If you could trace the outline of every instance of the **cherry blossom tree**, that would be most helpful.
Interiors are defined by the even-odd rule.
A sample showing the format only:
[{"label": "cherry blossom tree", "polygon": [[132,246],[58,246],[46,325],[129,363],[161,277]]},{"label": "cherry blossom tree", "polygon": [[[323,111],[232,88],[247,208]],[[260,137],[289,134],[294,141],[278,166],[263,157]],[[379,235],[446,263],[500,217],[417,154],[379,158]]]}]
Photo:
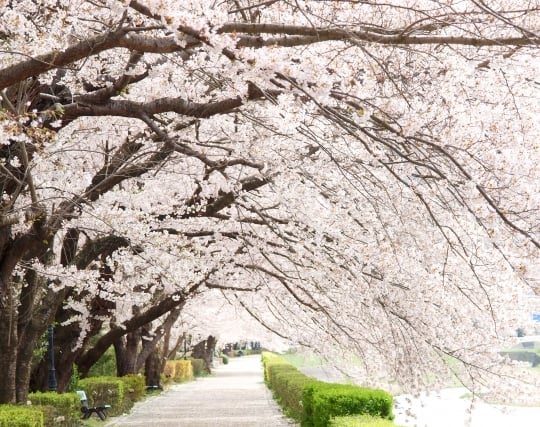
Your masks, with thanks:
[{"label": "cherry blossom tree", "polygon": [[[2,206],[0,233],[0,368],[5,374],[0,389],[0,402],[25,401],[32,368],[32,351],[49,323],[57,323],[61,366],[79,365],[84,373],[109,346],[126,351],[130,333],[136,346],[141,334],[154,344],[166,328],[150,330],[151,323],[186,310],[193,318],[208,317],[205,304],[218,298],[271,332],[331,354],[349,350],[361,358],[365,381],[394,377],[409,388],[423,384],[425,370],[443,374],[445,356],[463,361],[473,386],[493,369],[493,345],[518,321],[527,293],[538,292],[540,134],[538,128],[540,3],[532,1],[431,0],[383,1],[124,1],[22,0],[2,2],[0,26],[0,121]],[[102,333],[94,346],[87,342]],[[60,379],[66,385],[70,369]],[[144,346],[138,365],[144,364]]]}]

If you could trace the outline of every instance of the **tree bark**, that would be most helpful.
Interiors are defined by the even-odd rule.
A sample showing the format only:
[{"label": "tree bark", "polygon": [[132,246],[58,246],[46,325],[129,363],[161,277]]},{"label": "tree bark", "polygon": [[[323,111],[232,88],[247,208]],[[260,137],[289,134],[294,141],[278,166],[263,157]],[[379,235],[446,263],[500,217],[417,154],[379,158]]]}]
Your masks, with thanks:
[{"label": "tree bark", "polygon": [[136,329],[135,331],[129,332],[124,336],[119,338],[114,342],[114,346],[116,358],[117,376],[123,376],[129,374],[133,374],[137,373],[135,369],[136,368],[137,358],[139,350],[139,346],[141,339],[141,333],[140,329]]},{"label": "tree bark", "polygon": [[146,359],[145,362],[145,380],[147,386],[160,386],[162,367],[160,356],[160,351],[156,346],[154,349]]},{"label": "tree bark", "polygon": [[[177,307],[169,312],[163,324],[158,326],[154,332],[152,340],[142,340],[142,349],[137,359],[136,372],[140,371],[146,363],[146,359],[157,349],[158,344],[164,336],[164,348],[170,346],[166,337],[167,330],[169,332],[181,313],[181,307]],[[150,336],[150,331],[149,329],[142,334]],[[159,350],[158,353],[162,353]]]},{"label": "tree bark", "polygon": [[200,342],[193,347],[192,355],[195,358],[204,360],[205,366],[209,373],[211,372],[212,366],[213,357],[217,341],[215,337],[209,335],[207,339]]},{"label": "tree bark", "polygon": [[15,311],[13,308],[13,302],[10,294],[0,293],[0,326],[0,345],[2,349],[0,353],[0,371],[2,374],[2,379],[0,382],[0,404],[12,403],[16,403],[16,372],[17,350],[17,335]]}]

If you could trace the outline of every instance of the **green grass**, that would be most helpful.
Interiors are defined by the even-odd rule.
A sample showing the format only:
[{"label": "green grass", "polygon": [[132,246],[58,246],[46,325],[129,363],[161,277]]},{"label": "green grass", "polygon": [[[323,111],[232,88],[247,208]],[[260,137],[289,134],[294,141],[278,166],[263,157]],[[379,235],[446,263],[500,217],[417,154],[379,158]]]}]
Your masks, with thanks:
[{"label": "green grass", "polygon": [[99,427],[97,426],[103,427],[104,423],[107,419],[108,421],[110,419],[108,418],[104,421],[100,420],[97,416],[93,415],[90,419],[85,420],[81,420],[81,426],[84,427]]},{"label": "green grass", "polygon": [[355,415],[357,416],[337,417],[330,421],[329,427],[398,427],[393,422],[386,419],[363,415]]},{"label": "green grass", "polygon": [[281,354],[280,356],[292,365],[297,368],[307,367],[314,366],[319,366],[323,365],[322,360],[318,357],[314,355],[307,354],[291,353]]}]

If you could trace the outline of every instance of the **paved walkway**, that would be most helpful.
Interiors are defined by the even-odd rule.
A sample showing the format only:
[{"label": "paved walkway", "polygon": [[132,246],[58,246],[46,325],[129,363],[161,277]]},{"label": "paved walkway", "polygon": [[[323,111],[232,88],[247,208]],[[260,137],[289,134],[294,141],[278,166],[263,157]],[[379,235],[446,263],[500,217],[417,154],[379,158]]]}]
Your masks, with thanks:
[{"label": "paved walkway", "polygon": [[175,385],[158,395],[150,397],[143,401],[136,403],[130,414],[112,418],[104,425],[108,427],[218,427],[279,427],[296,425],[284,417],[264,383],[260,356],[247,356],[239,358],[231,358],[229,364],[215,368],[212,375],[189,383]]}]

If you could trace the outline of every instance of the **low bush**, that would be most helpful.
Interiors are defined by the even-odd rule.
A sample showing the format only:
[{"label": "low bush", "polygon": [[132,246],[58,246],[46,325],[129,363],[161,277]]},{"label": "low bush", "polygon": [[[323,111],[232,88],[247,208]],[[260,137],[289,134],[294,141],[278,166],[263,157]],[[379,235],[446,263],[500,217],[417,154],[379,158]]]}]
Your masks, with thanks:
[{"label": "low bush", "polygon": [[357,415],[355,416],[346,416],[336,417],[331,419],[328,425],[330,427],[396,427],[394,423],[390,420],[381,418],[363,415]]},{"label": "low bush", "polygon": [[30,406],[8,405],[0,405],[0,427],[44,427],[44,418],[42,409]]},{"label": "low bush", "polygon": [[280,364],[270,366],[268,373],[269,378],[268,382],[270,387],[278,397],[279,402],[285,409],[286,414],[298,421],[302,421],[306,416],[305,407],[303,403],[303,393],[307,386],[312,385],[318,381],[303,374],[290,365],[284,366]]},{"label": "low bush", "polygon": [[190,358],[193,369],[193,375],[196,377],[204,376],[208,375],[208,371],[206,367],[205,363],[203,359],[191,359]]},{"label": "low bush", "polygon": [[194,375],[194,371],[193,360],[186,360],[180,359],[178,360],[168,360],[166,363],[164,373],[166,377],[171,379],[176,382],[184,382],[193,380]]},{"label": "low bush", "polygon": [[262,356],[265,381],[288,415],[301,423],[303,427],[326,427],[332,417],[359,414],[365,414],[389,419],[393,419],[392,409],[393,405],[393,397],[384,391],[364,388],[351,385],[325,383],[309,377],[299,371],[284,359],[274,354],[265,352]]},{"label": "low bush", "polygon": [[124,382],[125,395],[127,395],[131,401],[136,402],[142,400],[145,396],[146,389],[145,378],[144,376],[135,374],[129,374],[119,378]]},{"label": "low bush", "polygon": [[81,416],[81,405],[79,397],[76,393],[67,393],[59,394],[55,392],[36,392],[29,394],[28,399],[34,406],[39,406],[43,413],[44,417],[44,425],[47,427],[58,426],[67,427],[80,425],[79,421]]},{"label": "low bush", "polygon": [[105,413],[109,416],[117,416],[129,411],[134,403],[129,398],[125,391],[125,383],[121,378],[115,377],[92,377],[79,380],[80,389],[85,391],[88,401],[89,407],[107,404],[111,406]]},{"label": "low bush", "polygon": [[393,400],[392,396],[382,390],[368,389],[351,385],[333,384],[329,384],[317,382],[306,387],[303,400],[305,411],[308,415],[306,425],[316,427],[326,427],[332,417],[345,415],[358,414],[367,414],[378,417],[389,419],[393,419],[392,409],[393,407]]},{"label": "low bush", "polygon": [[229,359],[226,355],[222,355],[221,357],[223,365],[224,364],[225,365],[229,363]]},{"label": "low bush", "polygon": [[293,366],[281,357],[273,353],[267,352],[263,352],[261,357],[263,365],[264,371],[264,379],[268,384],[269,378],[269,371],[272,366],[280,365],[289,367]]}]

